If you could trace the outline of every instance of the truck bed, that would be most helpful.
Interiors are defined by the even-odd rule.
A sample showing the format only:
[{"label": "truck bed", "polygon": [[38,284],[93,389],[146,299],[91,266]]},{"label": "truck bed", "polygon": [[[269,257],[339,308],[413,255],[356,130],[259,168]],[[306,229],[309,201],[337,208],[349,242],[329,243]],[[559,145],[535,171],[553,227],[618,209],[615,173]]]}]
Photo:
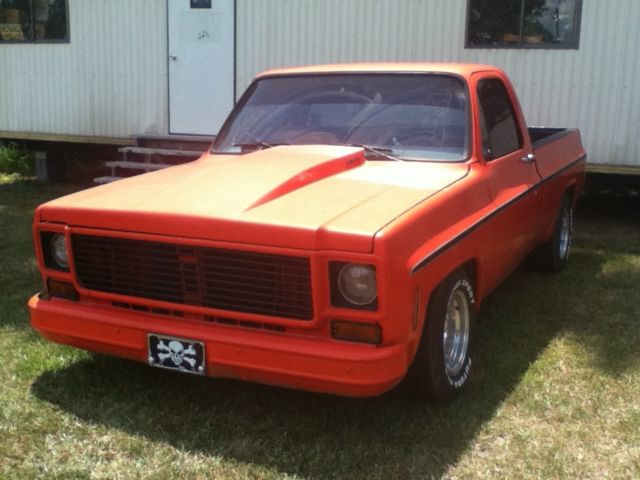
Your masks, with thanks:
[{"label": "truck bed", "polygon": [[541,178],[544,179],[552,175],[556,174],[562,169],[567,166],[567,159],[569,159],[569,164],[579,161],[585,160],[581,143],[579,131],[577,129],[563,128],[528,127],[528,130],[536,157],[536,165]]},{"label": "truck bed", "polygon": [[539,127],[527,127],[531,140],[534,149],[542,146],[545,144],[571,132],[574,129],[561,128]]}]

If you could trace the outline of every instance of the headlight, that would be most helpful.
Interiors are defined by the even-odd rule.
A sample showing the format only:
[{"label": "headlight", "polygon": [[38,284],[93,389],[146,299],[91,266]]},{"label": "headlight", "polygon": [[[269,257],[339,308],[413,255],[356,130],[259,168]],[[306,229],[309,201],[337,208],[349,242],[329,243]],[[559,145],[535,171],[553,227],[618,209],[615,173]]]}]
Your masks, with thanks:
[{"label": "headlight", "polygon": [[55,233],[51,238],[49,246],[52,258],[58,267],[65,269],[69,269],[69,262],[67,252],[67,245],[65,236],[63,234]]},{"label": "headlight", "polygon": [[370,305],[377,297],[377,286],[375,269],[370,265],[350,263],[342,267],[338,276],[338,287],[341,295],[349,302],[358,306]]}]

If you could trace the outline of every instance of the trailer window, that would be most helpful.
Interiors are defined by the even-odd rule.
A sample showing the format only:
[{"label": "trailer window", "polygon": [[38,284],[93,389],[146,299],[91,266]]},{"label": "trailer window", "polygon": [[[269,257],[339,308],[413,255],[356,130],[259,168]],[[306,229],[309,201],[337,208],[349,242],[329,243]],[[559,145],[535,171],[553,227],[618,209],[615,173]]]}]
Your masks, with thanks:
[{"label": "trailer window", "polygon": [[466,48],[557,48],[578,49],[580,18],[582,0],[468,0]]},{"label": "trailer window", "polygon": [[68,7],[67,0],[0,0],[0,43],[36,43],[65,42],[69,40],[68,16]]}]

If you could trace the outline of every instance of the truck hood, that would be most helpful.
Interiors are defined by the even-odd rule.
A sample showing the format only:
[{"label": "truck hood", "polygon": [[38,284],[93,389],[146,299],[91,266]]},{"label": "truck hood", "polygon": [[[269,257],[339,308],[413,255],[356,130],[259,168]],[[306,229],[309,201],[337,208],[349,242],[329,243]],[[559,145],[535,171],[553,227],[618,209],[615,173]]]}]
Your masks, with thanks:
[{"label": "truck hood", "polygon": [[468,171],[467,165],[412,162],[365,161],[363,148],[315,145],[311,146],[279,146],[242,155],[205,155],[196,161],[82,191],[50,202],[40,207],[36,218],[41,221],[65,223],[70,226],[255,244],[312,250],[325,249],[371,252],[375,234],[399,216],[440,190],[464,177]]}]

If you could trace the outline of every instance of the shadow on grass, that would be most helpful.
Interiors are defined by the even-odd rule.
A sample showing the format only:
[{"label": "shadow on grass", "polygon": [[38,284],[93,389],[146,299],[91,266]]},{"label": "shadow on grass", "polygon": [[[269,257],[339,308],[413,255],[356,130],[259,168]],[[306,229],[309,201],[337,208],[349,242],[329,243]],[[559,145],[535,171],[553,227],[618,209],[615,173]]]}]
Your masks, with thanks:
[{"label": "shadow on grass", "polygon": [[[576,217],[576,254],[572,264],[578,268],[576,280],[565,287],[568,296],[579,298],[581,302],[570,302],[566,308],[571,320],[567,327],[575,340],[584,346],[590,360],[596,368],[609,375],[619,377],[640,364],[640,291],[640,190],[640,176],[592,175],[589,179],[588,193],[579,202]],[[583,257],[588,257],[593,264],[593,269],[580,270],[578,265]]]},{"label": "shadow on grass", "polygon": [[0,184],[0,291],[3,295],[0,299],[0,327],[6,326],[16,328],[26,327],[27,299],[42,287],[34,256],[32,229],[33,214],[37,205],[53,198],[67,194],[83,188],[79,185],[63,184],[50,185],[30,180],[18,180],[12,183]]},{"label": "shadow on grass", "polygon": [[640,365],[640,289],[640,253],[620,252],[614,255],[609,252],[598,251],[587,254],[581,249],[575,255],[580,258],[589,257],[601,267],[591,275],[576,278],[576,283],[564,286],[566,295],[578,299],[567,301],[566,307],[567,323],[565,330],[570,339],[584,346],[585,356],[593,367],[609,376],[618,377]]},{"label": "shadow on grass", "polygon": [[640,176],[598,175],[587,176],[588,182],[588,191],[579,201],[576,212],[576,229],[586,244],[592,249],[597,248],[605,250],[609,253],[640,254],[640,228]]},{"label": "shadow on grass", "polygon": [[[582,302],[577,296],[565,300],[561,287],[571,271],[549,278],[518,270],[486,303],[481,314],[483,321],[479,333],[476,372],[466,393],[450,405],[428,405],[413,401],[396,392],[372,399],[346,399],[224,380],[198,378],[170,373],[115,359],[103,358],[79,362],[59,371],[46,372],[37,379],[32,388],[35,395],[88,422],[101,424],[188,450],[258,465],[285,473],[318,478],[393,478],[440,477],[449,465],[455,464],[479,431],[518,384],[522,376],[560,330],[566,328],[569,314],[552,310],[560,302],[570,312]],[[590,278],[599,268],[599,257],[579,254],[575,268],[585,270],[579,277]]]}]

